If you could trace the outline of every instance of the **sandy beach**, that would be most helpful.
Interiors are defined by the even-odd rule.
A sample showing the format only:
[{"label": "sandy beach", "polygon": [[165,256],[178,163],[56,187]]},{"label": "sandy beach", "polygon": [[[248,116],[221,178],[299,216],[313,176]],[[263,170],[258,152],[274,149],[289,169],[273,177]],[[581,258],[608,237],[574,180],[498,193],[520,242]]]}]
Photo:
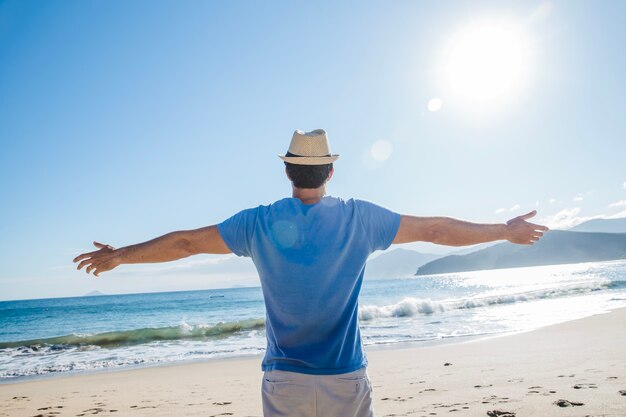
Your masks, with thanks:
[{"label": "sandy beach", "polygon": [[[626,416],[626,309],[618,309],[611,312],[547,327],[530,332],[439,346],[372,349],[368,350],[376,416],[434,416],[439,415],[482,416],[494,415],[537,416]],[[261,380],[260,357],[251,358],[202,362],[53,378],[0,385],[0,416],[86,416],[90,415],[155,416],[261,416],[260,386]]]}]

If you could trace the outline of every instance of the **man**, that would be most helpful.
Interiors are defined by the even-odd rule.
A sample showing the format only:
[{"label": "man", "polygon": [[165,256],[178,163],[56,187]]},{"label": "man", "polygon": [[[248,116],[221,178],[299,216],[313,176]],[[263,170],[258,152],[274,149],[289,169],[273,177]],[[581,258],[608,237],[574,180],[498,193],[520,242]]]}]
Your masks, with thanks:
[{"label": "man", "polygon": [[259,275],[265,300],[267,348],[262,367],[264,374],[262,386],[263,409],[266,417],[290,416],[351,417],[372,416],[371,384],[366,369],[367,363],[358,326],[358,299],[367,258],[373,251],[386,249],[391,245],[418,241],[457,246],[500,240],[521,244],[532,244],[542,236],[547,227],[526,222],[535,212],[514,218],[505,224],[477,224],[444,217],[418,217],[398,214],[370,202],[352,199],[347,200],[326,196],[326,184],[334,174],[333,162],[340,156],[331,154],[326,132],[320,129],[309,132],[295,131],[287,153],[279,157],[285,161],[286,173],[292,184],[292,198],[286,198],[269,205],[243,210],[220,224],[193,230],[173,232],[147,242],[118,249],[95,242],[99,250],[77,256],[74,261],[97,276],[122,264],[170,261],[201,253],[218,254],[232,253],[252,258]]}]

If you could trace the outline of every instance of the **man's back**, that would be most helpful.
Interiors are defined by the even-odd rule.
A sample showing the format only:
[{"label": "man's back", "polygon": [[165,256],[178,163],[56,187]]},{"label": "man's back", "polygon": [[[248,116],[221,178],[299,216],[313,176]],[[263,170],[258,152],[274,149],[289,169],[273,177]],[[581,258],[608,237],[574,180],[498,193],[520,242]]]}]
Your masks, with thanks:
[{"label": "man's back", "polygon": [[252,258],[259,273],[266,303],[267,317],[266,324],[268,344],[262,370],[283,370],[314,374],[334,374],[350,372],[366,365],[358,325],[358,297],[362,282],[365,263],[372,251],[386,248],[392,243],[400,223],[400,215],[366,201],[325,197],[315,204],[307,205],[297,198],[286,198],[269,205],[244,210],[217,226],[224,241],[235,254]]},{"label": "man's back", "polygon": [[285,171],[292,184],[292,197],[280,200],[272,204],[242,211],[220,224],[187,231],[176,231],[147,242],[118,249],[96,242],[97,251],[81,254],[73,260],[95,275],[125,263],[165,262],[201,253],[221,254],[230,253],[251,257],[258,270],[266,302],[268,347],[263,362],[264,375],[262,385],[263,410],[266,417],[369,417],[373,417],[371,388],[358,326],[358,295],[361,287],[366,259],[373,251],[397,244],[420,241],[455,246],[469,245],[504,239],[517,244],[533,244],[547,231],[546,227],[526,222],[536,211],[509,220],[506,224],[478,224],[445,217],[402,216],[369,202],[325,197],[326,184],[334,174],[333,162],[340,156],[331,153],[325,130],[317,129],[310,132],[295,131],[288,152],[279,156],[285,163]]}]

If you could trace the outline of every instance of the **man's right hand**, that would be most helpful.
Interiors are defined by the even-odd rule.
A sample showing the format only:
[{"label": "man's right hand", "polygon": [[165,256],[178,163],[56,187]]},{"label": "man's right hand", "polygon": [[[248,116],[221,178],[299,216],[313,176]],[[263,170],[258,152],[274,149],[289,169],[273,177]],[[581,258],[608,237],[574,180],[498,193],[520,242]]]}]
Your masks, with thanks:
[{"label": "man's right hand", "polygon": [[109,245],[102,244],[94,241],[93,243],[99,250],[79,255],[72,261],[75,263],[81,261],[76,268],[79,270],[85,266],[87,266],[85,271],[88,275],[93,269],[94,276],[98,277],[99,273],[111,270],[120,265],[121,263],[119,255],[116,251],[116,249]]},{"label": "man's right hand", "polygon": [[222,238],[216,225],[196,229],[172,232],[149,241],[116,249],[110,246],[95,242],[93,243],[100,250],[82,254],[75,258],[74,262],[81,261],[77,269],[87,266],[86,273],[93,271],[96,277],[102,272],[109,271],[122,264],[152,263],[159,262],[167,262],[202,253],[211,254],[227,254],[232,252]]},{"label": "man's right hand", "polygon": [[548,227],[527,222],[526,220],[535,216],[537,212],[534,210],[526,214],[514,218],[506,222],[506,239],[512,243],[521,244],[532,245],[544,235],[542,234],[550,229]]}]

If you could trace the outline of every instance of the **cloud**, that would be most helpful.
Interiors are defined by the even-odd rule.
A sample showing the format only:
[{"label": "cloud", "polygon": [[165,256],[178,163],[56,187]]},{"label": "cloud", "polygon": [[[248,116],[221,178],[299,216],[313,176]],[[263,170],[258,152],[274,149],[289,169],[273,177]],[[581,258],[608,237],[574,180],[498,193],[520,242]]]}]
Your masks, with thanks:
[{"label": "cloud", "polygon": [[514,211],[518,210],[521,206],[518,204],[516,204],[509,209],[510,211]]},{"label": "cloud", "polygon": [[614,203],[609,204],[608,207],[626,207],[626,200],[621,200]]},{"label": "cloud", "polygon": [[584,200],[584,197],[582,193],[580,193],[572,199],[574,200],[572,201],[576,202],[580,202]]},{"label": "cloud", "polygon": [[551,229],[568,229],[586,221],[597,218],[605,218],[605,215],[587,216],[579,216],[581,210],[580,206],[575,208],[565,209],[560,211],[555,214],[548,216],[540,221]]},{"label": "cloud", "polygon": [[495,214],[499,214],[507,211],[507,209],[505,208],[497,208],[499,209],[495,210]]},{"label": "cloud", "polygon": [[549,201],[549,204],[552,204],[556,202],[556,199],[555,198],[551,198]]},{"label": "cloud", "polygon": [[623,189],[626,189],[626,180],[623,184]]},{"label": "cloud", "polygon": [[606,217],[607,219],[611,219],[626,218],[626,210],[619,212],[613,215]]},{"label": "cloud", "polygon": [[[544,224],[552,229],[568,229],[590,220],[595,219],[609,219],[626,218],[626,210],[611,215],[601,214],[590,216],[580,216],[581,210],[580,206],[573,208],[565,209],[539,220],[539,224]],[[626,199],[616,203],[624,203],[621,207],[626,206]],[[617,205],[613,207],[618,207]]]},{"label": "cloud", "polygon": [[539,201],[536,201],[535,204],[536,207],[539,207],[540,203]]}]

